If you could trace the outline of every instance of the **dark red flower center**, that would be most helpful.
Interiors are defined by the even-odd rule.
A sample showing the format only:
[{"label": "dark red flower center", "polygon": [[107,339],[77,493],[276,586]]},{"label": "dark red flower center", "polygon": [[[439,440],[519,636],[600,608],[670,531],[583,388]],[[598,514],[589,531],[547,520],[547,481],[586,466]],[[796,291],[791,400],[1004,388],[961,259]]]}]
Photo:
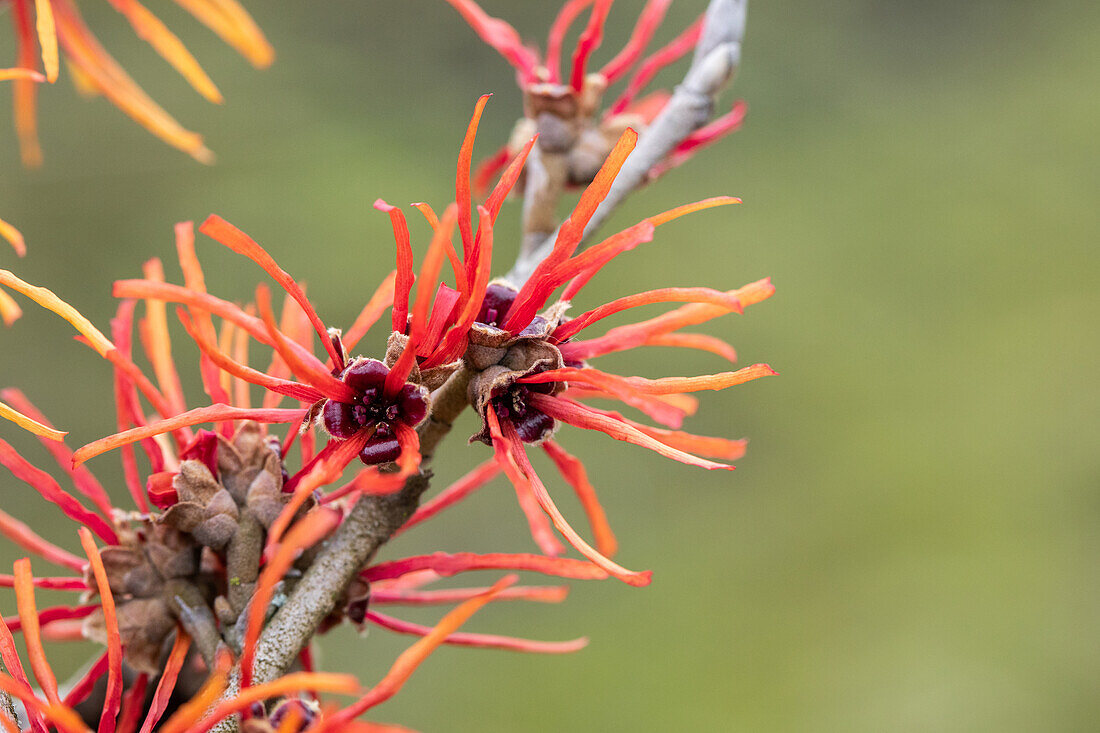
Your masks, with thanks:
[{"label": "dark red flower center", "polygon": [[521,440],[526,443],[537,443],[549,436],[555,426],[554,419],[530,406],[527,401],[527,396],[532,392],[547,394],[552,392],[555,384],[512,384],[498,396],[494,396],[490,403],[491,407],[499,419],[511,422]]},{"label": "dark red flower center", "polygon": [[410,427],[416,427],[426,416],[428,407],[426,390],[418,385],[407,383],[393,396],[387,399],[384,388],[389,369],[382,362],[372,359],[360,359],[350,364],[341,376],[342,381],[355,391],[356,395],[354,402],[339,402],[331,400],[325,403],[322,415],[325,428],[336,439],[347,440],[365,429],[373,428],[374,432],[360,453],[360,458],[367,466],[396,460],[400,453],[400,447],[393,424],[398,421]]}]

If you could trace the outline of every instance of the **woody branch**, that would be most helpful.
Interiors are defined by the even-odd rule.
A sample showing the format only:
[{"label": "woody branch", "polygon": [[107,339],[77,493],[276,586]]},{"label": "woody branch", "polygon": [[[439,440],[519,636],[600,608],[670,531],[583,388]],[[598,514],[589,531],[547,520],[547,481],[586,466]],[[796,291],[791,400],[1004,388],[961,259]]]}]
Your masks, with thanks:
[{"label": "woody branch", "polygon": [[[606,197],[596,210],[585,230],[586,239],[597,230],[618,205],[648,180],[651,170],[691,134],[705,125],[713,115],[716,97],[735,75],[740,63],[742,41],[746,24],[747,0],[712,0],[707,10],[702,37],[696,48],[690,68],[667,104],[639,136],[637,145],[619,172]],[[507,278],[517,286],[526,281],[540,262],[548,256],[554,245],[556,226],[548,236],[528,224],[537,220],[525,210],[525,231],[521,253]],[[556,196],[547,190],[555,185],[563,186],[562,177],[546,169],[542,157],[534,153],[527,162],[528,178],[527,195],[534,188],[544,200],[556,200]],[[531,206],[530,200],[525,200],[525,206]]]}]

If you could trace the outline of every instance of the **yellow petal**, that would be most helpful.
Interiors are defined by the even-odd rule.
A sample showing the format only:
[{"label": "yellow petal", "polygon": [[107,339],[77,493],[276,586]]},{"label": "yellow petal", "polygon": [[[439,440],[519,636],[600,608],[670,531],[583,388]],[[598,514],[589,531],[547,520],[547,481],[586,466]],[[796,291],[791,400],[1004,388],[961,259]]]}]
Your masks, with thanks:
[{"label": "yellow petal", "polygon": [[220,104],[224,101],[222,95],[212,81],[177,36],[170,31],[159,18],[135,0],[129,0],[121,10],[124,14],[139,37],[146,41],[188,81],[191,86],[209,101]]},{"label": "yellow petal", "polygon": [[0,236],[9,241],[15,250],[18,256],[22,257],[26,253],[25,244],[23,236],[14,226],[0,219]]},{"label": "yellow petal", "polygon": [[9,271],[0,269],[0,284],[23,294],[47,309],[62,317],[75,327],[88,341],[91,346],[102,356],[106,357],[107,353],[115,349],[112,342],[89,321],[74,308],[48,289],[32,285],[22,280]]},{"label": "yellow petal", "polygon": [[42,52],[42,59],[47,81],[53,83],[57,80],[59,71],[59,60],[57,36],[51,0],[36,0],[36,28]]},{"label": "yellow petal", "polygon": [[56,430],[40,423],[15,410],[0,400],[0,417],[4,418],[13,422],[31,433],[59,442],[64,440],[65,432]]}]

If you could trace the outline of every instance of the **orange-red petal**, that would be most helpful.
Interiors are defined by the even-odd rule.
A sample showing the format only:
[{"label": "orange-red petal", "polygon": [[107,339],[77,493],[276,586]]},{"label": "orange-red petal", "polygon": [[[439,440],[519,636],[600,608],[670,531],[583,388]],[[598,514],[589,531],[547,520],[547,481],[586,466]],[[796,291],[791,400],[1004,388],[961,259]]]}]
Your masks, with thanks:
[{"label": "orange-red petal", "polygon": [[[537,641],[507,636],[454,632],[444,639],[443,644],[481,648],[489,648],[520,652],[544,654],[564,654],[576,652],[587,646],[589,640],[585,637],[563,642],[553,642]],[[366,611],[366,620],[394,632],[425,637],[432,632],[432,628],[400,619],[374,611]]]},{"label": "orange-red petal", "polygon": [[444,616],[431,631],[399,656],[383,679],[355,703],[334,715],[326,717],[318,727],[319,733],[323,733],[340,727],[343,723],[393,696],[403,685],[421,663],[450,635],[456,630],[478,610],[489,602],[502,590],[516,581],[515,576],[507,576],[495,584],[487,593],[465,602]]},{"label": "orange-red petal", "polygon": [[108,657],[109,663],[105,696],[99,727],[99,733],[114,733],[116,717],[119,711],[123,686],[122,671],[122,650],[114,600],[106,570],[91,534],[87,529],[82,527],[79,531],[81,543],[88,557],[100,597],[107,637]]},{"label": "orange-red petal", "polygon": [[256,648],[265,616],[277,585],[301,553],[321,540],[340,523],[340,513],[322,507],[311,512],[294,524],[265,565],[258,579],[249,607],[245,634],[243,639],[240,665],[242,690],[251,684]]},{"label": "orange-red petal", "polygon": [[194,409],[182,414],[147,425],[134,428],[92,442],[75,451],[74,460],[77,465],[85,462],[91,458],[123,445],[130,444],[143,439],[175,430],[180,427],[227,420],[252,420],[263,423],[289,423],[298,419],[307,411],[303,409],[242,409],[223,404],[216,404],[210,406]]}]

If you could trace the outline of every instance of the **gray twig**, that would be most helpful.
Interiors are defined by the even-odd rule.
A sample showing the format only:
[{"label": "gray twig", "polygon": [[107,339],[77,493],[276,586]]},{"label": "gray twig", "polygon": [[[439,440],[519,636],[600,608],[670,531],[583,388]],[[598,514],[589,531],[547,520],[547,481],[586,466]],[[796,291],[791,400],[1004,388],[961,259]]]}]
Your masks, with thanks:
[{"label": "gray twig", "polygon": [[[621,169],[603,202],[599,206],[585,229],[586,238],[596,231],[617,206],[646,181],[650,171],[668,155],[682,141],[709,121],[713,113],[716,96],[733,77],[740,63],[741,45],[746,23],[747,0],[712,0],[707,10],[702,37],[696,48],[692,63],[683,80],[663,109],[640,135],[637,145]],[[516,285],[522,284],[553,248],[555,234],[551,234],[528,254],[520,257],[506,279]]]}]

